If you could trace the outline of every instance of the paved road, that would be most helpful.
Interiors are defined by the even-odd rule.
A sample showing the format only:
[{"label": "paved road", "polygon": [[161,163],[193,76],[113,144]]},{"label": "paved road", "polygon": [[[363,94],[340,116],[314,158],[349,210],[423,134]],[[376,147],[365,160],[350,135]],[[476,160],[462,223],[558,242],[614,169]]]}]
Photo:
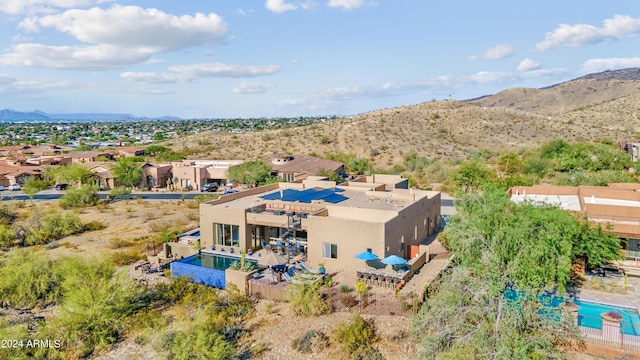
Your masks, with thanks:
[{"label": "paved road", "polygon": [[[139,193],[131,193],[130,198],[139,197],[145,200],[179,200],[183,199],[183,193],[173,193],[169,192],[165,193],[155,192],[141,192]],[[34,200],[54,200],[58,199],[63,195],[63,191],[49,190],[44,190],[34,195]],[[0,194],[2,200],[29,200],[29,197],[21,191],[2,191]],[[184,199],[192,199],[196,196],[206,194],[206,193],[194,192],[184,193]],[[109,192],[99,192],[98,195],[101,199],[106,199]]]}]

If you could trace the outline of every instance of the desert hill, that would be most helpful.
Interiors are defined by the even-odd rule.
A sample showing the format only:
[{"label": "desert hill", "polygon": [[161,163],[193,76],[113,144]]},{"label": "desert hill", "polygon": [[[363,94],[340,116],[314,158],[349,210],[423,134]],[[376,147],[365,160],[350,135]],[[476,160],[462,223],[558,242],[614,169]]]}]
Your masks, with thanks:
[{"label": "desert hill", "polygon": [[378,167],[388,167],[402,161],[402,154],[410,150],[431,158],[462,158],[472,151],[484,148],[516,150],[524,146],[535,146],[555,138],[562,138],[573,141],[590,141],[606,138],[616,140],[632,138],[635,132],[640,131],[640,80],[630,77],[630,73],[640,75],[640,69],[630,69],[625,76],[629,80],[619,79],[609,73],[604,77],[585,77],[541,89],[510,89],[495,95],[469,101],[453,101],[427,102],[415,105],[374,111],[321,124],[262,132],[237,134],[206,132],[171,141],[175,150],[186,150],[190,158],[262,158],[279,151],[296,154],[344,152],[370,158]]}]

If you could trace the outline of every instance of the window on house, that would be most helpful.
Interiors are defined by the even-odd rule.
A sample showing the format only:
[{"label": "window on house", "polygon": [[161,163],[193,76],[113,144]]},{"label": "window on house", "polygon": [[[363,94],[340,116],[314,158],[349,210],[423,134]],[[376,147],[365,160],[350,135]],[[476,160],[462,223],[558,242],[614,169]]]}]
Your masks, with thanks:
[{"label": "window on house", "polygon": [[338,255],[337,250],[338,252],[337,245],[338,244],[332,244],[327,242],[323,242],[323,257],[326,258],[337,259]]},{"label": "window on house", "polygon": [[220,224],[216,224],[216,229],[217,241],[217,245],[232,246],[236,247],[239,246],[239,225]]}]

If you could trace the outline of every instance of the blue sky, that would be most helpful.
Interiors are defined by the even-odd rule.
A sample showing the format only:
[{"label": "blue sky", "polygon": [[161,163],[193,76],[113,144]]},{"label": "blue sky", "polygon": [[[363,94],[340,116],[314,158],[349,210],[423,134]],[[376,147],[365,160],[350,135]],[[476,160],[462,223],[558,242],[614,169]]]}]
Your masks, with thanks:
[{"label": "blue sky", "polygon": [[0,107],[29,112],[36,109],[52,113],[77,112],[129,113],[140,116],[210,117],[214,118],[328,115],[353,115],[373,110],[448,98],[462,100],[497,92],[512,87],[543,87],[593,72],[640,66],[640,0],[582,0],[521,2],[489,0],[482,1],[368,0],[274,0],[214,1],[192,0],[0,0]]}]

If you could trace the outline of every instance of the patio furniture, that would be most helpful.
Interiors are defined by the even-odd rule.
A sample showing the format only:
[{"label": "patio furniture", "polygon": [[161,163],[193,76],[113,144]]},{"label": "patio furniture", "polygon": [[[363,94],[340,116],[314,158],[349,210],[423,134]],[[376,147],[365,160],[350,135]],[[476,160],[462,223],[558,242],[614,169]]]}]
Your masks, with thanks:
[{"label": "patio furniture", "polygon": [[262,248],[268,251],[271,251],[271,246],[270,244],[266,244],[264,240],[261,240],[261,242]]},{"label": "patio furniture", "polygon": [[316,269],[309,268],[304,262],[300,262],[298,263],[302,270],[306,271],[311,273],[320,274],[320,271]]}]

